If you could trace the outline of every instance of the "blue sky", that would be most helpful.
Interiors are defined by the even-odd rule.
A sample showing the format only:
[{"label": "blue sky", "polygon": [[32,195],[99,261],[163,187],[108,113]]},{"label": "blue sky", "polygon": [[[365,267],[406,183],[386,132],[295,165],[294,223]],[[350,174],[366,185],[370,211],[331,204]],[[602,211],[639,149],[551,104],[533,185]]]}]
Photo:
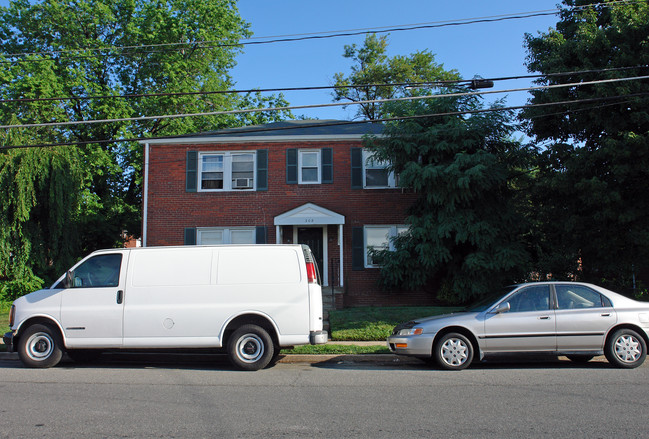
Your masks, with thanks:
[{"label": "blue sky", "polygon": [[[255,37],[260,37],[383,27],[397,27],[403,25],[458,20],[530,12],[555,10],[558,0],[461,0],[451,1],[429,0],[402,0],[398,2],[383,0],[329,0],[320,2],[305,0],[239,0],[238,5],[241,16],[250,23]],[[422,50],[430,50],[447,69],[457,69],[465,79],[479,75],[485,78],[526,74],[523,38],[525,33],[545,32],[557,23],[557,15],[430,29],[393,32],[389,34],[389,55],[405,55]],[[275,88],[331,85],[336,72],[348,73],[351,65],[342,55],[345,44],[361,45],[364,39],[363,35],[357,36],[246,46],[243,53],[237,58],[238,64],[231,73],[238,89],[261,88]],[[331,91],[284,93],[291,105],[332,104]],[[333,108],[295,110],[295,114],[317,118],[351,119],[355,112],[353,108]],[[527,93],[518,92],[507,95],[508,105],[520,105],[526,102]],[[497,83],[495,89],[522,88],[530,84],[530,80]],[[0,6],[8,6],[8,0],[0,0]]]},{"label": "blue sky", "polygon": [[[530,12],[555,10],[558,0],[462,0],[450,1],[428,0],[403,0],[399,2],[383,0],[331,0],[324,2],[297,0],[265,1],[258,0],[240,0],[238,4],[240,15],[251,24],[251,29],[257,37],[405,25]],[[389,34],[389,55],[406,55],[424,49],[436,54],[436,60],[448,69],[457,69],[464,78],[513,76],[527,73],[525,62],[526,53],[523,45],[524,33],[545,32],[557,23],[557,15],[430,29],[393,32]],[[362,44],[365,36],[354,36],[271,44],[245,47],[245,52],[238,57],[238,66],[231,72],[239,89],[331,85],[335,72],[349,73],[351,63],[342,56],[345,44]],[[331,91],[284,93],[291,105],[323,104],[332,102]],[[341,108],[299,110],[295,113],[319,118],[351,119],[355,112],[350,106],[346,111]],[[518,92],[507,95],[507,105],[524,105],[528,93]],[[495,89],[523,88],[529,85],[530,80],[497,83]]]}]

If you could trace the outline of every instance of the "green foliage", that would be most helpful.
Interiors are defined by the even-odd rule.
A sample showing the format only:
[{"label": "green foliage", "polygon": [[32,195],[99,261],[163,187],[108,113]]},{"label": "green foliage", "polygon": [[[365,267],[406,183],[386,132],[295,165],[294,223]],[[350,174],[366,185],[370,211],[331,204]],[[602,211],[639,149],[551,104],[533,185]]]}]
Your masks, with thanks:
[{"label": "green foliage", "polygon": [[329,318],[331,330],[331,339],[335,341],[371,341],[384,340],[390,335],[393,328],[398,324],[417,318],[454,312],[460,309],[455,307],[360,307],[329,311]]},{"label": "green foliage", "polygon": [[[387,57],[388,36],[377,37],[376,34],[367,34],[363,47],[359,48],[355,45],[346,45],[344,56],[352,61],[351,73],[347,76],[342,73],[338,73],[333,76],[337,87],[333,93],[334,101],[348,101],[353,102],[409,96],[414,92],[408,88],[408,84],[413,83],[460,79],[458,72],[454,70],[448,71],[444,69],[442,64],[437,64],[433,54],[429,51],[425,50],[406,56],[399,55],[392,57]],[[370,120],[375,120],[388,115],[384,106],[380,104],[368,103],[358,105],[357,115],[362,118]],[[373,86],[369,84],[400,84],[387,86]]]},{"label": "green foliage", "polygon": [[34,276],[30,271],[25,274],[6,281],[0,281],[0,301],[5,301],[10,302],[21,296],[38,290],[42,288],[44,284],[43,279]]},{"label": "green foliage", "polygon": [[434,279],[441,279],[454,294],[455,300],[461,302],[490,290],[504,282],[511,282],[524,276],[528,256],[522,242],[525,225],[523,211],[514,189],[519,186],[529,164],[532,152],[509,138],[513,130],[510,113],[503,111],[465,115],[433,116],[441,113],[473,111],[482,108],[479,98],[470,97],[442,98],[393,105],[389,108],[392,114],[406,116],[416,115],[429,116],[387,124],[384,139],[372,139],[370,143],[380,158],[390,162],[399,179],[400,186],[411,190],[420,196],[411,208],[407,222],[410,231],[395,238],[396,252],[381,251],[377,254],[382,260],[382,282],[387,288],[404,287],[413,289],[424,286]]},{"label": "green foliage", "polygon": [[[249,35],[248,24],[240,19],[234,0],[51,0],[39,1],[17,0],[0,9],[0,54],[0,117],[2,123],[14,125],[47,122],[81,122],[90,120],[123,119],[159,115],[210,112],[252,107],[286,106],[283,96],[261,96],[260,92],[243,95],[222,92],[232,89],[233,82],[228,72],[235,64],[235,57],[241,50],[239,40]],[[0,147],[55,143],[75,144],[74,148],[35,149],[3,155],[0,198],[3,203],[0,243],[0,278],[13,278],[32,269],[40,277],[50,279],[69,263],[72,254],[78,257],[96,249],[120,245],[122,230],[139,235],[141,217],[142,145],[127,139],[208,131],[251,123],[267,122],[291,116],[290,112],[282,111],[273,114],[258,114],[156,119],[14,129],[0,132]],[[6,55],[28,53],[24,56]]]},{"label": "green foliage", "polygon": [[[646,96],[623,96],[647,93],[649,86],[646,81],[633,81],[532,91],[531,104],[614,97],[605,101],[567,104],[526,109],[523,114],[530,135],[549,144],[540,158],[538,178],[530,197],[534,209],[530,211],[535,247],[536,271],[556,277],[576,276],[580,279],[609,285],[614,288],[630,287],[632,267],[646,267],[649,259],[649,180],[646,173],[649,166],[649,100]],[[526,35],[529,71],[547,74],[537,82],[549,85],[645,75],[647,67],[595,73],[549,76],[554,72],[559,72],[649,65],[649,5],[643,2],[599,4],[585,9],[572,9],[592,2],[567,0],[557,27],[537,36]]]}]

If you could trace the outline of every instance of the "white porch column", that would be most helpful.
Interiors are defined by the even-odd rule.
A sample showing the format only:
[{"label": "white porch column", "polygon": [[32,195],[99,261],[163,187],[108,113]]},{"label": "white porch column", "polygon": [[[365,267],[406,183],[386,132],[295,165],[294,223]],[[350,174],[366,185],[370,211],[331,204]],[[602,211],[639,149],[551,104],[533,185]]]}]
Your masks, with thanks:
[{"label": "white porch column", "polygon": [[279,225],[276,225],[276,244],[281,244],[281,230]]},{"label": "white porch column", "polygon": [[344,286],[343,263],[344,259],[343,254],[343,241],[344,243],[343,236],[343,224],[339,224],[339,230],[338,234],[339,240],[339,257],[340,261],[339,274],[339,280],[340,288]]}]

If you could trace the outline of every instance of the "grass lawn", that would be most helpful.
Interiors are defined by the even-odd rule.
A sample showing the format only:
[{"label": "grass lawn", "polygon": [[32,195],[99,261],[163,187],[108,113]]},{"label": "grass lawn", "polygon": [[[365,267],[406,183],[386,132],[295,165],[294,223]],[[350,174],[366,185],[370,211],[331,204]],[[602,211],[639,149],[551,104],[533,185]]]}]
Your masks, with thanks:
[{"label": "grass lawn", "polygon": [[329,315],[332,341],[373,341],[377,340],[384,341],[390,334],[393,328],[398,324],[417,318],[448,313],[461,310],[461,307],[361,307],[330,311]]}]

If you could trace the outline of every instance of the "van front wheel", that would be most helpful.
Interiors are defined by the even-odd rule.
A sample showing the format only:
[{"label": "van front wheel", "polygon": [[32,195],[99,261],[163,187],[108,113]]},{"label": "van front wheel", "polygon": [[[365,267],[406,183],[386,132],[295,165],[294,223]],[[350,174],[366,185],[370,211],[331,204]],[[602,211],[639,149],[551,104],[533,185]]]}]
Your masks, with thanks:
[{"label": "van front wheel", "polygon": [[48,325],[44,324],[35,324],[30,326],[21,334],[17,347],[19,357],[23,364],[28,367],[39,368],[46,368],[54,366],[59,363],[62,357],[62,342],[58,332]]},{"label": "van front wheel", "polygon": [[274,351],[274,345],[270,336],[267,331],[256,325],[248,324],[240,327],[233,332],[228,341],[228,355],[233,365],[242,370],[253,371],[262,369],[268,365],[273,357]]}]

